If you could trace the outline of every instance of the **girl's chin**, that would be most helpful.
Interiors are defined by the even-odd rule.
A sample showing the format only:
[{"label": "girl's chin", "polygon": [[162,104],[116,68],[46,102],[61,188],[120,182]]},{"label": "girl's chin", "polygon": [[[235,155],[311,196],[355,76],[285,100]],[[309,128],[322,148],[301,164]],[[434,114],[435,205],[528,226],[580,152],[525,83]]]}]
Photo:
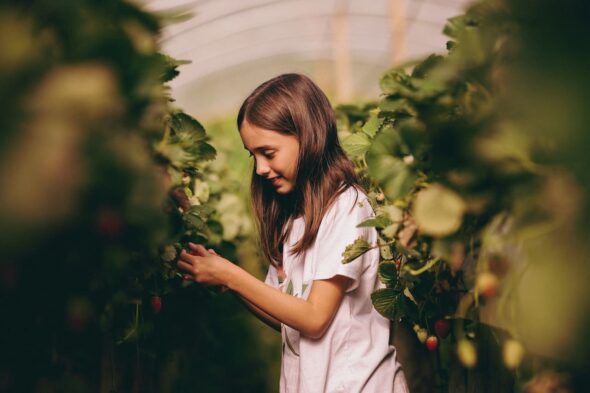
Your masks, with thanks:
[{"label": "girl's chin", "polygon": [[293,189],[292,185],[289,183],[281,179],[282,180],[281,183],[276,185],[275,187],[275,191],[280,194],[286,194],[290,193]]}]

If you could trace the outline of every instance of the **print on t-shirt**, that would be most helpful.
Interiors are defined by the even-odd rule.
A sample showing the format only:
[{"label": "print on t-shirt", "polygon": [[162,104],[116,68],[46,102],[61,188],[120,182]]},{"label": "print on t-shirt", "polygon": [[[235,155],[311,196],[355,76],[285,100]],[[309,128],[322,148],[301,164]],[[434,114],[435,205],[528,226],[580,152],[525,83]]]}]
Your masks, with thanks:
[{"label": "print on t-shirt", "polygon": [[[282,337],[284,337],[284,341],[282,347],[285,352],[285,347],[289,349],[295,356],[299,356],[299,350],[300,332],[285,325],[281,324],[283,331]],[[293,282],[288,276],[285,281],[281,284],[282,286],[281,290],[286,287],[285,293],[295,297],[302,298],[306,299],[309,295],[307,290],[310,286],[309,287],[309,282],[303,283],[300,289],[299,293],[295,292]]]}]

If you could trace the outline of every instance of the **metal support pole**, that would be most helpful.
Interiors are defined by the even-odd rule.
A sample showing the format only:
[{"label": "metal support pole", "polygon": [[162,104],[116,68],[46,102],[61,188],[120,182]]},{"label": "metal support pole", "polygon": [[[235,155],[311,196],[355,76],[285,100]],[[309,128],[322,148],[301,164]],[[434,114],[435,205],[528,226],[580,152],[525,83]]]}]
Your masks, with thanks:
[{"label": "metal support pole", "polygon": [[407,32],[406,21],[406,4],[405,0],[390,0],[390,16],[391,46],[392,64],[395,66],[405,60],[406,56],[406,36]]}]

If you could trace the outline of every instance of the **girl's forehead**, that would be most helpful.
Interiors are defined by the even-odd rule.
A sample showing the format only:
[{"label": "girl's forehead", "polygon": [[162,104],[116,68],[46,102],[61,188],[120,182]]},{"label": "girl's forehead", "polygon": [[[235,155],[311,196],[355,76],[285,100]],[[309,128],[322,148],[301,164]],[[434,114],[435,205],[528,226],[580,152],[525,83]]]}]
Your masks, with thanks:
[{"label": "girl's forehead", "polygon": [[240,129],[240,135],[244,144],[245,148],[251,151],[261,147],[279,147],[285,144],[292,143],[294,136],[281,133],[277,131],[261,128],[244,121]]}]

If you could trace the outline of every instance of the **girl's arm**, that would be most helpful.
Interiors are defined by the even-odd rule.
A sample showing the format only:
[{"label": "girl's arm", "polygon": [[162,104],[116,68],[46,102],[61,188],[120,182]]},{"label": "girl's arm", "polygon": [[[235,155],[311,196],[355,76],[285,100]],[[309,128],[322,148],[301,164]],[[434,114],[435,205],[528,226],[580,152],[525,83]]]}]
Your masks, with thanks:
[{"label": "girl's arm", "polygon": [[346,289],[350,283],[350,278],[342,276],[336,276],[328,280],[315,280],[307,300],[288,295],[275,288],[269,286],[254,277],[238,266],[219,256],[208,253],[204,247],[190,243],[190,247],[198,255],[192,255],[183,250],[178,266],[194,276],[195,281],[212,285],[224,285],[271,317],[297,330],[304,335],[313,338],[320,338],[329,326],[340,304]]},{"label": "girl's arm", "polygon": [[[260,320],[266,324],[270,327],[279,332],[281,332],[281,322],[277,320],[238,294],[236,294],[239,300]],[[219,255],[212,249],[207,249],[208,252],[213,255]],[[225,286],[224,289],[228,289]]]},{"label": "girl's arm", "polygon": [[268,314],[252,303],[243,297],[238,294],[236,295],[252,313],[260,320],[266,324],[270,327],[279,332],[281,332],[281,322],[275,318]]}]

